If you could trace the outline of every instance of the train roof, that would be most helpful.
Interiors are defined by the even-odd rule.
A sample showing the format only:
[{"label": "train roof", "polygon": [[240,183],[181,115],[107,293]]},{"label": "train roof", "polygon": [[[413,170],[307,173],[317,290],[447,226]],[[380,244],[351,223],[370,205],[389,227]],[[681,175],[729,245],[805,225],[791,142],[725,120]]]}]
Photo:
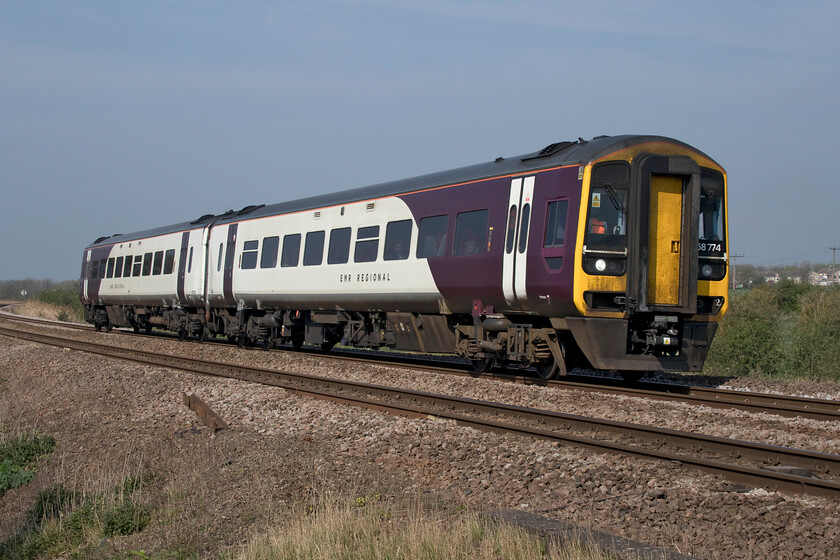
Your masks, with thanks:
[{"label": "train roof", "polygon": [[599,136],[589,140],[582,139],[553,143],[536,152],[508,158],[500,157],[493,161],[369,186],[269,205],[251,205],[237,211],[230,210],[222,214],[206,214],[192,221],[126,234],[117,234],[96,239],[88,248],[126,242],[173,233],[203,228],[210,224],[222,224],[243,220],[297,212],[403,194],[419,190],[441,187],[465,182],[536,171],[548,168],[589,163],[613,152],[635,145],[653,142],[665,142],[679,145],[691,150],[710,160],[708,156],[691,146],[680,141],[662,136],[640,135],[622,135],[618,136]]}]

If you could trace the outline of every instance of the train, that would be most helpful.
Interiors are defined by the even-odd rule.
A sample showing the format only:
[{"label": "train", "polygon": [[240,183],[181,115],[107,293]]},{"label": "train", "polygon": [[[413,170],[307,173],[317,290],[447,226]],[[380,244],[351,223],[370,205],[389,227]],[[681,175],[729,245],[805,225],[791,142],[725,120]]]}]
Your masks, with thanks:
[{"label": "train", "polygon": [[222,336],[243,346],[316,345],[327,351],[336,345],[462,356],[480,373],[496,366],[527,370],[549,380],[577,368],[613,371],[632,378],[654,371],[700,371],[718,326],[728,306],[727,174],[712,158],[686,143],[664,136],[620,135],[553,143],[535,152],[421,176],[270,205],[252,205],[218,214],[205,214],[187,222],[97,239],[83,250],[80,290],[86,320],[99,330],[122,326],[149,332],[157,328],[202,341]]}]

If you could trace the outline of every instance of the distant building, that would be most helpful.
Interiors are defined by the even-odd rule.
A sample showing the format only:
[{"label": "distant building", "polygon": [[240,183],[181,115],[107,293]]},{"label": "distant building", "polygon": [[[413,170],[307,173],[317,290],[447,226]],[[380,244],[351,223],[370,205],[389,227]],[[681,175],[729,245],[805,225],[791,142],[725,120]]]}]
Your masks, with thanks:
[{"label": "distant building", "polygon": [[812,271],[809,273],[808,280],[809,284],[813,285],[824,286],[835,284],[840,284],[840,269],[835,270],[830,267],[816,271]]}]

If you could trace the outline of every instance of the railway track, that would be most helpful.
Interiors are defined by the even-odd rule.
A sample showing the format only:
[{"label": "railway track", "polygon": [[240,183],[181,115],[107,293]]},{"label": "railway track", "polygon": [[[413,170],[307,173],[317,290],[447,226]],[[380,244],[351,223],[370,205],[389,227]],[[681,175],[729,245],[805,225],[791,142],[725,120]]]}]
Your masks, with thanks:
[{"label": "railway track", "polygon": [[[304,350],[308,354],[339,360],[395,365],[402,367],[518,383],[543,386],[554,388],[677,402],[721,408],[742,410],[753,413],[765,413],[788,417],[800,417],[823,421],[840,421],[840,401],[783,395],[654,382],[626,382],[621,379],[570,374],[564,379],[547,381],[520,373],[510,373],[508,369],[481,374],[474,373],[469,364],[453,361],[447,364],[425,358],[402,354],[389,354],[381,352],[351,352],[311,350]],[[41,319],[0,313],[1,318],[24,323],[59,325],[66,328],[88,331],[92,331],[92,326],[69,323],[58,323]],[[115,330],[115,333],[127,334],[127,331]],[[136,336],[147,335],[130,333]]]},{"label": "railway track", "polygon": [[275,370],[240,366],[235,364],[202,360],[80,341],[76,339],[15,330],[0,326],[0,335],[9,336],[119,359],[279,387],[289,391],[332,401],[411,417],[440,419],[480,429],[546,439],[557,443],[612,453],[665,461],[715,474],[738,483],[780,491],[836,498],[840,497],[840,480],[813,477],[814,472],[822,477],[840,477],[840,455],[822,453],[586,417],[497,403]]}]

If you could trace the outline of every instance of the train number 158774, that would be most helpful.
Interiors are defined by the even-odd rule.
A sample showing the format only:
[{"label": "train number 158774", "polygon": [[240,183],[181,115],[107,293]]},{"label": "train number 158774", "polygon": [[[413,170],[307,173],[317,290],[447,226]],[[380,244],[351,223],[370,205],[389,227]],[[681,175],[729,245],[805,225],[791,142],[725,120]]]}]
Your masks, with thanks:
[{"label": "train number 158774", "polygon": [[721,243],[709,243],[701,242],[699,245],[699,252],[709,252],[711,253],[716,252],[720,252],[722,248]]}]

